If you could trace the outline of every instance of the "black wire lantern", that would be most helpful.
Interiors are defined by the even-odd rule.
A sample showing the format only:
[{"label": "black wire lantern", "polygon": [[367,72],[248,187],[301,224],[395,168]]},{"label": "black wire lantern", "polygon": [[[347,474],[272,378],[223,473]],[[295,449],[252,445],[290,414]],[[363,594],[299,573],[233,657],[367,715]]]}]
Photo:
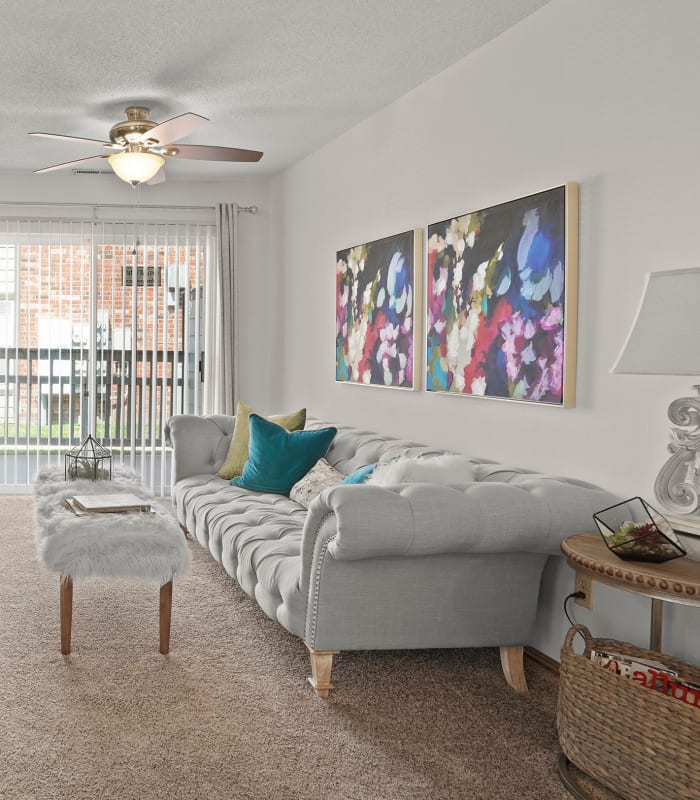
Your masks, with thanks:
[{"label": "black wire lantern", "polygon": [[65,463],[64,476],[66,480],[83,479],[96,480],[112,480],[112,457],[110,451],[103,447],[92,435],[88,435],[78,447],[72,449],[65,454]]}]

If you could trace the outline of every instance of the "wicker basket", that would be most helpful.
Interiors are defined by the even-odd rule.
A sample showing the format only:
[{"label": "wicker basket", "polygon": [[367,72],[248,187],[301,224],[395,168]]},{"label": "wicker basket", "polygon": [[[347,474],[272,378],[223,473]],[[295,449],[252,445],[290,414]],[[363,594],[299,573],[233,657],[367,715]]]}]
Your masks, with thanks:
[{"label": "wicker basket", "polygon": [[[700,796],[700,709],[651,689],[642,686],[628,678],[617,675],[591,662],[587,654],[592,649],[617,652],[624,655],[656,659],[675,669],[689,681],[700,684],[700,670],[668,656],[619,641],[593,638],[586,626],[576,625],[568,631],[561,653],[560,685],[557,718],[559,739],[563,752],[571,762],[585,773],[627,800],[698,800]],[[586,655],[574,653],[572,642],[579,630],[586,640]]]}]

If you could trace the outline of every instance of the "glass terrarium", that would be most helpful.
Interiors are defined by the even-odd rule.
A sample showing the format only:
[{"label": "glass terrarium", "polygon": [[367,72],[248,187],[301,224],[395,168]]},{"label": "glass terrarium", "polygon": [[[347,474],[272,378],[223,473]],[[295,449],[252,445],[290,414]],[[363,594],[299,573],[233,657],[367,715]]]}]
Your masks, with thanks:
[{"label": "glass terrarium", "polygon": [[593,515],[594,520],[608,548],[618,557],[625,560],[659,563],[683,556],[686,552],[667,519],[640,497],[635,497],[610,507]]},{"label": "glass terrarium", "polygon": [[110,451],[103,447],[92,435],[88,435],[78,447],[72,449],[65,454],[65,466],[64,475],[66,480],[83,479],[96,480],[111,480],[112,476],[111,455]]}]

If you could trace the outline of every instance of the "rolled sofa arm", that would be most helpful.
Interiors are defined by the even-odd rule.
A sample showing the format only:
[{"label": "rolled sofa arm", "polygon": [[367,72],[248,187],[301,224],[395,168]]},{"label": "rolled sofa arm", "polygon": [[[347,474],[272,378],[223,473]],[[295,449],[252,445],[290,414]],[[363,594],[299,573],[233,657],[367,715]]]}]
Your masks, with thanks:
[{"label": "rolled sofa arm", "polygon": [[189,476],[200,474],[214,474],[222,464],[227,456],[235,423],[235,417],[226,415],[197,416],[193,415],[175,415],[168,419],[165,430],[166,438],[173,446],[172,474],[172,484]]},{"label": "rolled sofa arm", "polygon": [[601,489],[540,475],[522,475],[508,483],[476,482],[459,487],[429,484],[405,484],[393,487],[357,486],[336,486],[322,492],[310,507],[303,534],[302,555],[312,556],[312,542],[322,531],[326,535],[326,553],[338,561],[393,556],[421,556],[446,553],[482,553],[521,552],[560,555],[559,542],[568,535],[594,531],[593,513],[617,502],[618,498]]}]

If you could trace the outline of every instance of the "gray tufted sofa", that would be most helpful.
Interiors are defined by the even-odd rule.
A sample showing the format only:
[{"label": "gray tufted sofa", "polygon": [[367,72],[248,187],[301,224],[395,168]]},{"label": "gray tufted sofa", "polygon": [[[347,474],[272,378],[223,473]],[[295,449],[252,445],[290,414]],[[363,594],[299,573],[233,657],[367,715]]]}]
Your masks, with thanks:
[{"label": "gray tufted sofa", "polygon": [[[523,666],[523,648],[530,640],[535,621],[540,581],[547,557],[559,554],[559,541],[569,535],[592,530],[591,513],[614,503],[616,498],[591,484],[543,475],[474,459],[476,481],[462,486],[407,484],[392,487],[341,485],[327,489],[306,509],[285,496],[253,493],[233,486],[214,475],[226,457],[234,427],[235,417],[176,415],[168,421],[168,434],[174,450],[172,498],[179,522],[271,617],[304,641],[311,654],[311,683],[319,697],[329,695],[333,657],[339,650],[499,646],[505,679],[517,691],[527,691]],[[338,433],[325,458],[346,475],[360,466],[400,456],[430,456],[446,452],[338,424]],[[331,424],[314,421],[307,428]]]}]

